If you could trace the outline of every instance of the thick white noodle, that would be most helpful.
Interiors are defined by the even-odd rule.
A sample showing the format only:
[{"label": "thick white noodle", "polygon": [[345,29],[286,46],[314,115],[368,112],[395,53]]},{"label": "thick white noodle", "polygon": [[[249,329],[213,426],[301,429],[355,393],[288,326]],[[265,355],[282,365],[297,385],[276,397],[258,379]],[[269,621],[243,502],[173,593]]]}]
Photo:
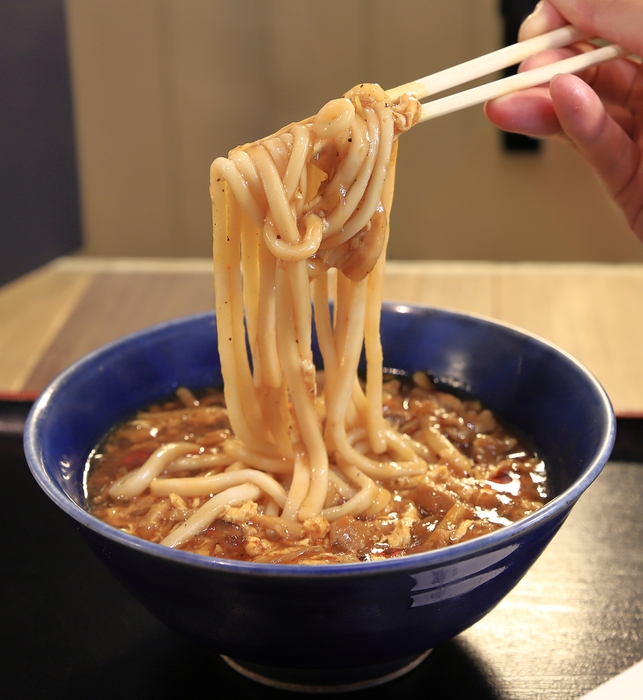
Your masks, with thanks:
[{"label": "thick white noodle", "polygon": [[238,506],[255,499],[260,495],[261,491],[256,485],[248,483],[232,487],[215,495],[203,505],[189,518],[175,528],[159,543],[169,547],[176,547],[187,541],[207,528],[212,522],[220,517],[232,506]]},{"label": "thick white noodle", "polygon": [[160,474],[174,459],[190,454],[198,454],[201,449],[197,444],[187,443],[169,443],[163,446],[147,459],[145,463],[137,469],[128,473],[122,478],[116,481],[109,489],[109,494],[114,498],[132,498],[141,494],[148,487],[152,480]]},{"label": "thick white noodle", "polygon": [[[323,107],[317,117],[289,126],[274,136],[232,151],[227,159],[219,157],[211,167],[216,305],[220,356],[229,418],[235,437],[222,445],[226,454],[263,473],[273,483],[286,478],[285,498],[260,486],[270,497],[267,507],[285,522],[300,523],[320,515],[332,520],[347,514],[374,513],[386,506],[389,496],[375,481],[424,471],[428,466],[411,446],[394,437],[382,414],[382,353],[379,334],[385,252],[392,199],[397,136],[417,121],[420,107],[406,95],[394,104],[378,86],[362,85]],[[313,308],[318,342],[325,370],[322,403],[317,395],[312,349]],[[363,348],[368,362],[366,389],[361,388],[356,376]],[[357,450],[347,436],[356,428],[367,438]],[[325,508],[330,488],[344,500],[342,505]],[[328,267],[338,267],[335,284],[329,284]],[[329,301],[335,297],[335,313],[329,315]],[[154,488],[171,488],[161,480],[157,480]],[[336,465],[350,483],[334,471]]]},{"label": "thick white noodle", "polygon": [[209,495],[221,492],[231,487],[246,483],[253,483],[269,496],[282,508],[285,504],[287,494],[283,487],[266,473],[252,469],[238,469],[207,477],[169,478],[164,479],[156,478],[150,484],[151,494],[157,496],[168,496],[173,493],[185,497],[192,497]]}]

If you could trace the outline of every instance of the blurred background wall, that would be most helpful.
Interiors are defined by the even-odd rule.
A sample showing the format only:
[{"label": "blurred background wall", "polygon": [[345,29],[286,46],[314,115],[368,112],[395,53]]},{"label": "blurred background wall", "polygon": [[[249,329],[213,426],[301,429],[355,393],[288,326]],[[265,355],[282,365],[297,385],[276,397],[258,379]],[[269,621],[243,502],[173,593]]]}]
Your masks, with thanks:
[{"label": "blurred background wall", "polygon": [[82,244],[70,79],[63,0],[0,1],[0,285],[52,259],[76,249]]},{"label": "blurred background wall", "polygon": [[[81,189],[84,253],[93,255],[174,256],[209,256],[211,243],[208,173],[210,162],[236,145],[260,138],[285,124],[312,115],[324,103],[362,80],[391,87],[498,48],[503,36],[499,0],[111,0],[66,0],[67,20]],[[643,251],[590,172],[572,151],[562,144],[547,144],[537,152],[506,152],[499,133],[486,120],[480,107],[422,124],[402,137],[389,257],[403,259],[643,261]]]}]

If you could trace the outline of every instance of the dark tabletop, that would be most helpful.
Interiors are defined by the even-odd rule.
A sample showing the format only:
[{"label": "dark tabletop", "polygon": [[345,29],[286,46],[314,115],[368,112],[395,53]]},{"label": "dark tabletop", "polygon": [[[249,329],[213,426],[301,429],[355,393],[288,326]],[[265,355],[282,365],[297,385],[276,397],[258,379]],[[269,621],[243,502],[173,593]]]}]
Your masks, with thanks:
[{"label": "dark tabletop", "polygon": [[[575,700],[643,658],[643,420],[620,420],[617,444],[610,463],[574,509],[566,524],[528,574],[500,605],[475,626],[437,649],[412,673],[381,687],[349,694],[355,700],[391,697],[472,700]],[[2,518],[4,528],[0,602],[0,621],[4,635],[0,689],[3,697],[20,699],[88,697],[113,700],[212,697],[258,698],[298,698],[300,694],[263,687],[234,673],[221,659],[164,627],[142,608],[99,563],[67,517],[48,500],[33,480],[24,461],[20,431],[27,406],[20,404],[0,404],[0,468],[9,485],[3,489]]]}]

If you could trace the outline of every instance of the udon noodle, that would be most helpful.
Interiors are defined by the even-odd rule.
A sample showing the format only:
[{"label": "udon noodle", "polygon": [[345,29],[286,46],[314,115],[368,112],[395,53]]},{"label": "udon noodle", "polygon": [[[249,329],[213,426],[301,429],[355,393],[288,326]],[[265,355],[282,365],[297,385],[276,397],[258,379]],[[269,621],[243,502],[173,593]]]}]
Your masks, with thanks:
[{"label": "udon noodle", "polygon": [[[340,99],[331,101],[311,120],[289,126],[272,137],[235,150],[212,164],[210,191],[213,203],[216,312],[226,403],[234,433],[245,449],[267,460],[278,460],[293,477],[279,516],[285,520],[302,522],[321,515],[332,520],[346,514],[375,513],[389,502],[387,493],[374,485],[373,479],[423,472],[427,466],[412,445],[382,419],[382,357],[379,332],[383,272],[393,190],[397,136],[418,121],[420,104],[406,96],[394,104],[377,85],[360,85]],[[329,480],[334,472],[358,487],[358,493],[338,508],[325,509]],[[317,396],[311,344],[312,312],[325,368],[323,397]],[[366,389],[362,390],[356,374],[363,344],[367,363]],[[351,432],[367,429],[367,450],[355,449]],[[335,296],[334,314],[331,319],[328,300]],[[329,279],[329,269],[337,269],[334,286]]]},{"label": "udon noodle", "polygon": [[[120,476],[108,491],[112,499],[134,499],[148,490],[165,493],[161,475],[169,468],[197,460],[221,473],[193,480],[188,495],[209,495],[198,507],[184,509],[185,517],[160,542],[168,547],[180,547],[233,509],[254,508],[255,519],[286,540],[301,537],[301,532],[327,531],[330,524],[349,517],[373,518],[390,510],[396,482],[423,478],[440,462],[463,472],[471,462],[433,425],[420,441],[383,416],[383,359],[379,333],[384,267],[394,183],[398,136],[416,123],[420,113],[419,103],[406,95],[393,102],[379,86],[363,84],[324,106],[315,117],[286,127],[271,137],[240,147],[211,164],[210,191],[213,206],[214,266],[218,344],[230,432],[213,453],[185,439],[161,446],[143,465]],[[313,324],[324,365],[323,380],[317,375],[312,352]],[[366,359],[366,374],[362,382],[357,372],[362,350]]]}]

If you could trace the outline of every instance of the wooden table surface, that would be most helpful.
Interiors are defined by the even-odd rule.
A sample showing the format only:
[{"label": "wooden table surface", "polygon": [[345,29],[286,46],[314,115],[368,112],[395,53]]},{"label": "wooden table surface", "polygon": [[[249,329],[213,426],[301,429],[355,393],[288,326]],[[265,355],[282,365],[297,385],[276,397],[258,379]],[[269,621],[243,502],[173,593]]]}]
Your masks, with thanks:
[{"label": "wooden table surface", "polygon": [[[643,265],[452,262],[388,262],[385,299],[444,307],[492,317],[526,329],[555,343],[584,363],[603,384],[619,416],[643,416]],[[61,370],[88,351],[125,333],[184,314],[208,310],[214,306],[212,264],[206,259],[161,260],[66,257],[56,261],[0,288],[0,398],[33,397]]]}]

